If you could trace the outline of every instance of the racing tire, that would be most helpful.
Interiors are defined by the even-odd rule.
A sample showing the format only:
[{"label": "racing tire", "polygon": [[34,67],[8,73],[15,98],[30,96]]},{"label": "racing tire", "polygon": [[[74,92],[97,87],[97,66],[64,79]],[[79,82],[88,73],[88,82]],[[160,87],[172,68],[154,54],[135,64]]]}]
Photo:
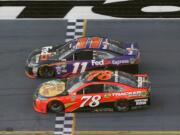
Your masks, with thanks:
[{"label": "racing tire", "polygon": [[114,107],[115,111],[122,112],[126,112],[130,110],[130,106],[129,101],[125,100],[120,100],[116,102],[115,101]]},{"label": "racing tire", "polygon": [[147,105],[150,106],[151,104],[151,99],[149,97],[148,100]]},{"label": "racing tire", "polygon": [[40,67],[38,71],[38,75],[43,78],[51,78],[55,76],[55,71],[49,67],[47,66],[42,66],[44,67]]},{"label": "racing tire", "polygon": [[49,103],[48,106],[48,111],[55,113],[60,113],[64,112],[65,106],[64,108],[64,104],[58,101],[53,101]]}]

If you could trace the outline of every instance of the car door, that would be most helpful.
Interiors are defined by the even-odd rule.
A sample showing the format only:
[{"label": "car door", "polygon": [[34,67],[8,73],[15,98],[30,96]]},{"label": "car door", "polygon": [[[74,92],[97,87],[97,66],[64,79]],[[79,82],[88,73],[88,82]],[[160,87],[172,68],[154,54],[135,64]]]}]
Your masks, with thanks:
[{"label": "car door", "polygon": [[105,84],[100,83],[96,84],[98,83],[89,83],[89,84],[82,88],[76,92],[76,101],[79,107],[79,108],[83,109],[84,108],[89,108],[93,109],[99,106],[100,106],[102,99],[103,101],[104,95],[104,91],[103,93],[104,85]]},{"label": "car door", "polygon": [[112,83],[113,84],[110,83],[108,83],[104,85],[104,92],[105,96],[109,99],[106,100],[106,102],[110,101],[111,102],[115,102],[120,99],[125,97],[123,96],[126,96],[125,91],[126,93],[126,88],[123,87]]},{"label": "car door", "polygon": [[67,60],[68,72],[74,74],[76,74],[84,72],[89,68],[90,68],[91,62],[92,57],[93,59],[93,54],[92,50],[86,50],[82,49],[84,50],[79,50],[75,51],[75,53],[66,58]]},{"label": "car door", "polygon": [[92,61],[92,65],[99,66],[110,66],[108,65],[112,64],[112,60],[116,58],[117,55],[111,52],[111,53],[107,51],[103,50],[94,50],[93,53],[93,59],[95,60],[94,64]]},{"label": "car door", "polygon": [[61,60],[61,65],[56,67],[56,73],[57,71],[58,75],[63,76],[70,76],[74,74],[78,74],[86,71],[91,64],[91,60],[93,57],[93,52],[90,50],[76,50],[76,51],[68,55]]}]

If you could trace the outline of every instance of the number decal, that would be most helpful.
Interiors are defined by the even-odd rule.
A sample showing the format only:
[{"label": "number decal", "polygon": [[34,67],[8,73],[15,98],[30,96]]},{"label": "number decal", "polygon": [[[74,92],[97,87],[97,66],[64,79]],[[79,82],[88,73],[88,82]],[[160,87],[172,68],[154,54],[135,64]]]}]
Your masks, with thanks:
[{"label": "number decal", "polygon": [[[85,101],[81,103],[80,107],[84,107],[87,102],[93,97],[91,96],[84,96],[80,99],[83,100]],[[84,100],[84,99],[85,99],[86,100]]]},{"label": "number decal", "polygon": [[89,106],[91,107],[95,107],[99,105],[100,104],[101,96],[97,95],[92,97],[92,102],[90,102]]},{"label": "number decal", "polygon": [[81,69],[81,73],[84,72],[85,72],[88,62],[85,62],[81,63],[82,68]]},{"label": "number decal", "polygon": [[96,77],[100,80],[107,80],[111,79],[111,77],[113,73],[114,72],[107,70],[103,70],[105,71],[92,71],[89,75],[87,79],[89,81],[90,81],[94,79]]},{"label": "number decal", "polygon": [[49,54],[49,50],[52,49],[52,46],[45,46],[47,47],[43,47],[41,53],[41,55],[45,55]]},{"label": "number decal", "polygon": [[79,39],[77,44],[76,47],[78,49],[87,48],[85,47],[89,46],[89,42],[90,44],[90,48],[99,48],[100,45],[102,41],[102,38],[97,37],[93,37],[91,38],[81,38]]},{"label": "number decal", "polygon": [[84,72],[86,69],[88,62],[82,62],[81,64],[78,62],[73,64],[74,68],[72,72],[73,74],[77,73],[80,65],[81,65],[81,69],[80,73]]},{"label": "number decal", "polygon": [[77,73],[80,63],[75,63],[73,64],[74,68],[72,72],[73,74],[76,73]]},{"label": "number decal", "polygon": [[[98,106],[100,104],[101,96],[100,95],[95,95],[95,96],[83,96],[81,99],[81,100],[84,100],[81,104],[80,107],[84,107],[86,103],[87,103],[88,101],[91,100],[91,102],[89,104],[90,107],[95,107]],[[85,100],[84,99],[85,99]]]},{"label": "number decal", "polygon": [[91,38],[91,48],[99,48],[99,47],[101,43],[102,39],[98,37],[95,37]]},{"label": "number decal", "polygon": [[40,60],[48,60],[48,59],[51,54],[50,52],[49,54],[49,50],[52,49],[52,46],[45,46],[47,47],[43,47],[41,51]]},{"label": "number decal", "polygon": [[86,43],[87,45],[88,38],[84,37],[85,38],[80,38],[76,46],[78,50],[79,49],[86,48]]}]

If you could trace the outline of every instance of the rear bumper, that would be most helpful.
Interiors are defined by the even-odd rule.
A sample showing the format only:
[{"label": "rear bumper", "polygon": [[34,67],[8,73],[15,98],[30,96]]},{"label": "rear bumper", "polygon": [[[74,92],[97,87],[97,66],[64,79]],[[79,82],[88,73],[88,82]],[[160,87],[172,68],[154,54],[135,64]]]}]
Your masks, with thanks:
[{"label": "rear bumper", "polygon": [[150,97],[145,97],[147,98],[138,98],[131,101],[131,106],[149,106],[150,104]]}]

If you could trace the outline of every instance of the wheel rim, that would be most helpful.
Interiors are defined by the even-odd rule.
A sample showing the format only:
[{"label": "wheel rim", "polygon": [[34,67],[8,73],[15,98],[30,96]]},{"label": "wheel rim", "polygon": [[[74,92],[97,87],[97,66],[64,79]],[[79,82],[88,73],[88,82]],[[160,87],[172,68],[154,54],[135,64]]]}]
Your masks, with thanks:
[{"label": "wheel rim", "polygon": [[56,112],[60,112],[64,109],[63,108],[62,104],[58,102],[53,102],[55,103],[52,103],[50,107],[51,111]]},{"label": "wheel rim", "polygon": [[128,101],[119,101],[119,103],[118,101],[116,105],[117,111],[128,111],[129,109],[129,105]]},{"label": "wheel rim", "polygon": [[47,67],[42,67],[44,68],[40,69],[40,76],[42,77],[49,78],[54,76],[54,71],[51,69]]}]

